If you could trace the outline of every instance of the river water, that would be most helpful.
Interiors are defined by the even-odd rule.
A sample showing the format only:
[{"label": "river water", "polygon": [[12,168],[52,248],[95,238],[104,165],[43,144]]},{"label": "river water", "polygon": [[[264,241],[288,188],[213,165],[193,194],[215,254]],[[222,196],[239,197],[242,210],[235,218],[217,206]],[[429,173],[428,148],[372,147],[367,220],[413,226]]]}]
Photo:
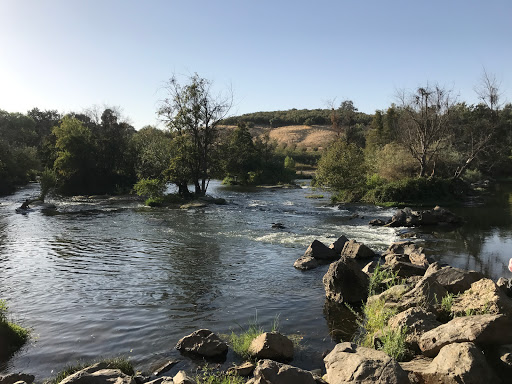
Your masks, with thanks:
[{"label": "river water", "polygon": [[[399,240],[402,228],[371,227],[366,224],[373,218],[388,219],[395,209],[361,205],[329,206],[329,196],[314,200],[306,196],[321,193],[306,186],[299,189],[232,189],[213,181],[208,193],[228,200],[227,205],[188,210],[143,207],[138,201],[102,198],[52,200],[58,207],[58,214],[46,214],[37,209],[25,215],[14,213],[24,199],[38,195],[38,185],[34,184],[0,200],[0,297],[7,300],[13,319],[32,330],[31,341],[11,358],[0,362],[0,373],[21,371],[34,374],[40,382],[75,361],[88,361],[101,357],[122,355],[130,358],[138,370],[149,370],[169,359],[182,359],[175,369],[192,369],[195,363],[179,355],[174,346],[180,338],[200,328],[208,328],[220,335],[236,331],[255,319],[267,330],[278,315],[281,332],[301,339],[300,348],[292,364],[308,369],[323,367],[321,353],[330,348],[342,337],[347,341],[354,329],[354,322],[350,314],[333,312],[325,306],[322,278],[328,266],[305,272],[293,269],[293,263],[315,238],[329,244],[342,234],[363,242],[377,251],[383,251],[391,242]],[[466,218],[467,223],[459,229],[431,229],[418,232],[416,240],[440,260],[455,266],[479,270],[494,278],[511,275],[505,267],[512,250],[512,188],[503,186],[486,206],[458,208],[457,212]],[[230,351],[223,367],[239,361]],[[283,223],[286,229],[272,229],[273,222]]]}]

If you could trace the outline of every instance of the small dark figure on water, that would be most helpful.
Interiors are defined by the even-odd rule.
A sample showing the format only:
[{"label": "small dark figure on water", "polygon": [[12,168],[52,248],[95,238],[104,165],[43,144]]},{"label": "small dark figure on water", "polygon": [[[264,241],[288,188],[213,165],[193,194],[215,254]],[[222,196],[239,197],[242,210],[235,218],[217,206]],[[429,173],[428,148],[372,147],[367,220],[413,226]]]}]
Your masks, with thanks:
[{"label": "small dark figure on water", "polygon": [[28,199],[24,202],[23,202],[20,208],[24,210],[31,208],[29,206],[30,201]]}]

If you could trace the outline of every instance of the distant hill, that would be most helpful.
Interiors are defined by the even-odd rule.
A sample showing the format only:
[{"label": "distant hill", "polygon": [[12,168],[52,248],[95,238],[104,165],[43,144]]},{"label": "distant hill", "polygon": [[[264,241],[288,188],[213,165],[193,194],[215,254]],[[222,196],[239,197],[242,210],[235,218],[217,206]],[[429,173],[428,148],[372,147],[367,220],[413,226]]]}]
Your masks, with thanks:
[{"label": "distant hill", "polygon": [[[310,150],[323,149],[336,138],[336,134],[332,127],[331,118],[332,110],[328,109],[300,110],[292,109],[285,111],[257,112],[227,118],[222,123],[228,128],[234,128],[238,123],[243,122],[247,123],[253,136],[261,136],[268,133],[271,139],[276,140],[280,146],[303,148]],[[351,118],[352,124],[359,124],[365,128],[370,125],[373,116],[357,111],[352,113]],[[337,111],[341,122],[343,112],[339,110]]]}]

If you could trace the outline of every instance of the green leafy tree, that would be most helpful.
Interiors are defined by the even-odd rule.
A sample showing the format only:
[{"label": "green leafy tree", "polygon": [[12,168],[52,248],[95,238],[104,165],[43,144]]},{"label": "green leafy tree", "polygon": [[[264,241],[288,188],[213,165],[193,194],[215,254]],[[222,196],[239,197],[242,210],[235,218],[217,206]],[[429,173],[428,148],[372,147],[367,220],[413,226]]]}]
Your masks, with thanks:
[{"label": "green leafy tree", "polygon": [[237,128],[230,133],[227,140],[227,144],[222,147],[220,151],[223,163],[224,172],[227,178],[238,184],[245,185],[249,183],[250,173],[256,171],[258,163],[258,158],[256,148],[254,144],[253,139],[246,124],[244,123],[240,123]]},{"label": "green leafy tree", "polygon": [[151,126],[146,126],[135,133],[132,139],[136,155],[135,168],[138,179],[165,179],[164,173],[168,168],[171,161],[172,153],[171,154],[172,136],[168,133]]},{"label": "green leafy tree", "polygon": [[338,191],[356,188],[366,182],[366,170],[364,154],[361,148],[352,143],[348,144],[345,140],[339,139],[332,144],[321,157],[318,163],[318,167],[316,177],[317,184],[323,186],[331,188]]},{"label": "green leafy tree", "polygon": [[182,173],[175,166],[185,161],[188,166],[184,169],[188,172],[187,179],[192,181],[195,187],[195,194],[204,195],[207,189],[211,171],[213,167],[215,148],[217,144],[218,125],[221,120],[225,118],[231,107],[232,101],[232,96],[225,97],[221,96],[215,97],[213,94],[211,81],[203,78],[196,74],[188,78],[188,83],[184,85],[180,84],[176,76],[171,77],[166,86],[167,96],[162,102],[158,110],[158,114],[168,127],[177,137],[181,136],[186,139],[174,141],[176,145],[182,144],[187,146],[177,150],[173,155],[179,157],[172,168],[171,174]]}]

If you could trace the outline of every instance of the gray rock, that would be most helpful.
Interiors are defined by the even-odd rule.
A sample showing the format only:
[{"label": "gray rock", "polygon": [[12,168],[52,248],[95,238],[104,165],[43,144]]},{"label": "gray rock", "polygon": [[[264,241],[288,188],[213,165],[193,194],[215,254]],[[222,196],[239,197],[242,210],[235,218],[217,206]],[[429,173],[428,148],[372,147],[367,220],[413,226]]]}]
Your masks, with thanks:
[{"label": "gray rock", "polygon": [[431,269],[430,268],[425,272],[425,276],[431,276],[449,292],[454,294],[458,294],[470,288],[473,283],[485,277],[482,273],[474,271],[467,271],[449,266],[446,266],[434,272],[435,267]]},{"label": "gray rock", "polygon": [[[144,382],[142,383],[149,384],[174,384],[173,382],[173,378],[169,376],[162,376],[158,378],[150,381]],[[137,383],[137,380],[135,376],[134,378]]]},{"label": "gray rock", "polygon": [[420,339],[418,344],[422,352],[425,356],[432,357],[436,356],[443,347],[449,344],[467,342],[474,342],[480,345],[500,345],[512,343],[512,320],[506,316],[502,315],[476,315],[456,318],[434,329],[423,334]]},{"label": "gray rock", "polygon": [[13,373],[5,375],[0,375],[0,384],[13,384],[19,381],[23,381],[27,383],[28,384],[32,384],[35,378],[33,375],[26,374],[20,373]]},{"label": "gray rock", "polygon": [[293,359],[294,351],[293,342],[285,336],[277,332],[265,332],[257,337],[252,341],[248,351],[251,356],[260,359],[269,359],[279,361],[288,361]]},{"label": "gray rock", "polygon": [[337,255],[340,255],[343,249],[345,244],[349,241],[348,238],[343,235],[339,237],[334,243],[330,244],[329,248],[334,250]]},{"label": "gray rock", "polygon": [[162,365],[154,371],[154,375],[157,376],[158,376],[165,372],[169,370],[180,361],[178,360],[171,360]]},{"label": "gray rock", "polygon": [[394,260],[388,264],[390,271],[397,273],[398,277],[403,277],[405,278],[413,276],[423,276],[426,270],[426,268],[422,266],[414,264],[409,262]]},{"label": "gray rock", "polygon": [[375,269],[379,264],[377,261],[371,261],[363,267],[362,272],[367,273],[365,274],[369,275],[373,273]]},{"label": "gray rock", "polygon": [[301,270],[308,270],[313,269],[319,266],[320,264],[318,260],[318,259],[312,257],[307,255],[304,255],[297,259],[294,263],[294,267]]},{"label": "gray rock", "polygon": [[441,301],[443,297],[447,295],[447,292],[445,288],[439,284],[435,278],[431,276],[427,276],[422,278],[414,287],[413,289],[407,292],[400,298],[395,307],[400,311],[403,311],[412,307],[420,307],[430,312],[434,312],[437,306]]},{"label": "gray rock", "polygon": [[98,366],[92,366],[77,372],[67,377],[60,382],[60,384],[131,384],[135,384],[135,380],[131,377],[123,373],[118,369],[98,369]]},{"label": "gray rock", "polygon": [[194,380],[189,376],[188,376],[186,372],[182,370],[180,370],[173,378],[173,384],[196,384],[196,381]]},{"label": "gray rock", "polygon": [[370,258],[374,257],[375,255],[374,251],[373,251],[365,245],[354,240],[350,240],[345,243],[342,251],[340,256],[347,258],[359,259]]},{"label": "gray rock", "polygon": [[369,279],[368,275],[361,271],[360,267],[354,259],[347,258],[343,258],[338,261],[331,264],[328,271],[323,278],[324,287],[327,299],[339,303],[359,303],[367,298]]},{"label": "gray rock", "polygon": [[388,326],[393,329],[397,329],[407,327],[407,333],[406,340],[414,350],[419,351],[418,343],[421,336],[425,333],[441,325],[441,324],[436,318],[435,314],[418,307],[413,307],[401,312],[389,319]]},{"label": "gray rock", "polygon": [[335,250],[328,247],[319,241],[315,239],[310,245],[303,256],[308,256],[319,260],[330,261],[328,262],[334,261],[338,258],[336,254]]},{"label": "gray rock", "polygon": [[255,368],[255,366],[252,362],[248,361],[240,365],[229,368],[227,372],[229,374],[235,374],[239,376],[245,377],[250,376],[253,372]]},{"label": "gray rock", "polygon": [[484,278],[472,284],[471,288],[454,298],[454,301],[451,310],[456,315],[467,313],[478,314],[494,314],[501,313],[512,317],[512,301],[492,280]]},{"label": "gray rock", "polygon": [[280,363],[270,360],[260,360],[254,372],[254,378],[247,383],[258,384],[315,384],[316,382],[311,372],[285,364]]},{"label": "gray rock", "polygon": [[324,358],[327,373],[324,379],[330,384],[343,384],[347,383],[362,384],[372,383],[401,384],[409,384],[408,376],[398,363],[384,352],[362,347],[359,347],[354,344],[345,342],[337,344],[333,350]]},{"label": "gray rock", "polygon": [[175,348],[181,352],[185,352],[192,353],[206,357],[214,358],[226,355],[228,348],[227,344],[211,331],[207,329],[200,329],[187,336],[186,336],[179,340]]},{"label": "gray rock", "polygon": [[420,383],[445,384],[468,384],[495,383],[499,382],[485,358],[482,352],[471,342],[449,344],[441,349],[437,357],[430,362],[427,360],[416,359],[411,362],[401,364],[402,368],[413,373]]}]

